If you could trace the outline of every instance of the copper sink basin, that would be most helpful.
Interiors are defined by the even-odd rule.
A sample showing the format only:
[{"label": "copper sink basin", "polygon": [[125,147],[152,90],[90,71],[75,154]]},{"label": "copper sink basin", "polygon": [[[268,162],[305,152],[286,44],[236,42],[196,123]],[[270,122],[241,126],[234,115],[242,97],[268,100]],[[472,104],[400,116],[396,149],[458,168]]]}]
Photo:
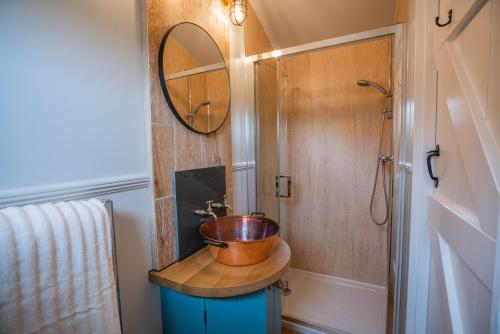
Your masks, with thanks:
[{"label": "copper sink basin", "polygon": [[255,264],[263,261],[269,256],[274,243],[278,238],[279,226],[276,222],[268,218],[255,216],[227,216],[206,222],[202,224],[199,230],[214,257],[217,262],[227,265],[236,266],[242,266]]}]

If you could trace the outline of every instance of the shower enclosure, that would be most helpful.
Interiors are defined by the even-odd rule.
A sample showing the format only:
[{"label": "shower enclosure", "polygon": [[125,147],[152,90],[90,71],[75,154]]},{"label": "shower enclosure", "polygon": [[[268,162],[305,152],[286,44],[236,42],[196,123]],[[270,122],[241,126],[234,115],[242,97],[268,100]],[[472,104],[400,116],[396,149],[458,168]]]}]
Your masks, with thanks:
[{"label": "shower enclosure", "polygon": [[[386,333],[388,286],[392,284],[389,267],[390,257],[393,157],[391,79],[393,56],[393,35],[380,37],[254,62],[254,87],[256,127],[256,208],[280,223],[281,237],[289,244],[292,251],[292,264],[286,278],[292,291],[291,295],[283,297],[283,319],[297,328],[304,326],[326,332],[343,333]],[[376,189],[371,201],[372,188]],[[375,166],[379,177],[375,178]]]}]

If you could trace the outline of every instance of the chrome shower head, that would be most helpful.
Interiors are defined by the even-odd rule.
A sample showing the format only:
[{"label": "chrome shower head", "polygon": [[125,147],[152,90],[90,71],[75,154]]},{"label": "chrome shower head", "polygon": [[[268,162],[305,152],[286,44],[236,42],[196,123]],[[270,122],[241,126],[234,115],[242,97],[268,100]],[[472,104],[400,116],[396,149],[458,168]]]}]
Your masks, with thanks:
[{"label": "chrome shower head", "polygon": [[384,88],[380,85],[374,82],[366,80],[358,80],[357,83],[358,86],[366,87],[370,86],[375,88],[378,90],[387,97],[392,95]]}]

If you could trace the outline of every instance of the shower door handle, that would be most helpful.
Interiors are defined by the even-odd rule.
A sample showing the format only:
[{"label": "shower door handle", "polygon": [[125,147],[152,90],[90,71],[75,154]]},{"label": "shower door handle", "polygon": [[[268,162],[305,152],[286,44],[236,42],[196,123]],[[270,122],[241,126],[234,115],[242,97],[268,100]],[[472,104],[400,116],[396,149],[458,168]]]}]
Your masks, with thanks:
[{"label": "shower door handle", "polygon": [[440,150],[439,145],[436,145],[436,149],[427,152],[427,164],[428,172],[430,177],[433,181],[434,183],[434,187],[437,188],[439,183],[439,178],[433,174],[431,160],[434,157],[439,157],[440,155]]},{"label": "shower door handle", "polygon": [[[291,176],[279,175],[277,176],[276,177],[276,197],[281,197],[290,198],[291,196]],[[286,195],[282,195],[280,192],[280,180],[282,179],[286,179],[287,181],[287,193]]]}]

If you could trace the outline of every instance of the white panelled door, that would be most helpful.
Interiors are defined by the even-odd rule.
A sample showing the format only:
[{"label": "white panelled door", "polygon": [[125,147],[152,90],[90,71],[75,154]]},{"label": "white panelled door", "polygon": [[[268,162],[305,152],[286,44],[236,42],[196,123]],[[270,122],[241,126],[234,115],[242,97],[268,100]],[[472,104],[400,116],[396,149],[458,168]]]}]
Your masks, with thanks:
[{"label": "white panelled door", "polygon": [[441,27],[435,26],[433,37],[434,47],[434,60],[437,68],[436,141],[440,148],[440,155],[437,159],[435,172],[439,178],[439,183],[430,199],[429,208],[429,219],[431,242],[431,267],[430,271],[427,326],[428,333],[490,333],[491,311],[497,232],[499,221],[500,196],[499,192],[500,164],[500,0],[479,1],[473,0],[440,0],[439,24],[447,23],[449,10],[453,10],[451,24]]}]

